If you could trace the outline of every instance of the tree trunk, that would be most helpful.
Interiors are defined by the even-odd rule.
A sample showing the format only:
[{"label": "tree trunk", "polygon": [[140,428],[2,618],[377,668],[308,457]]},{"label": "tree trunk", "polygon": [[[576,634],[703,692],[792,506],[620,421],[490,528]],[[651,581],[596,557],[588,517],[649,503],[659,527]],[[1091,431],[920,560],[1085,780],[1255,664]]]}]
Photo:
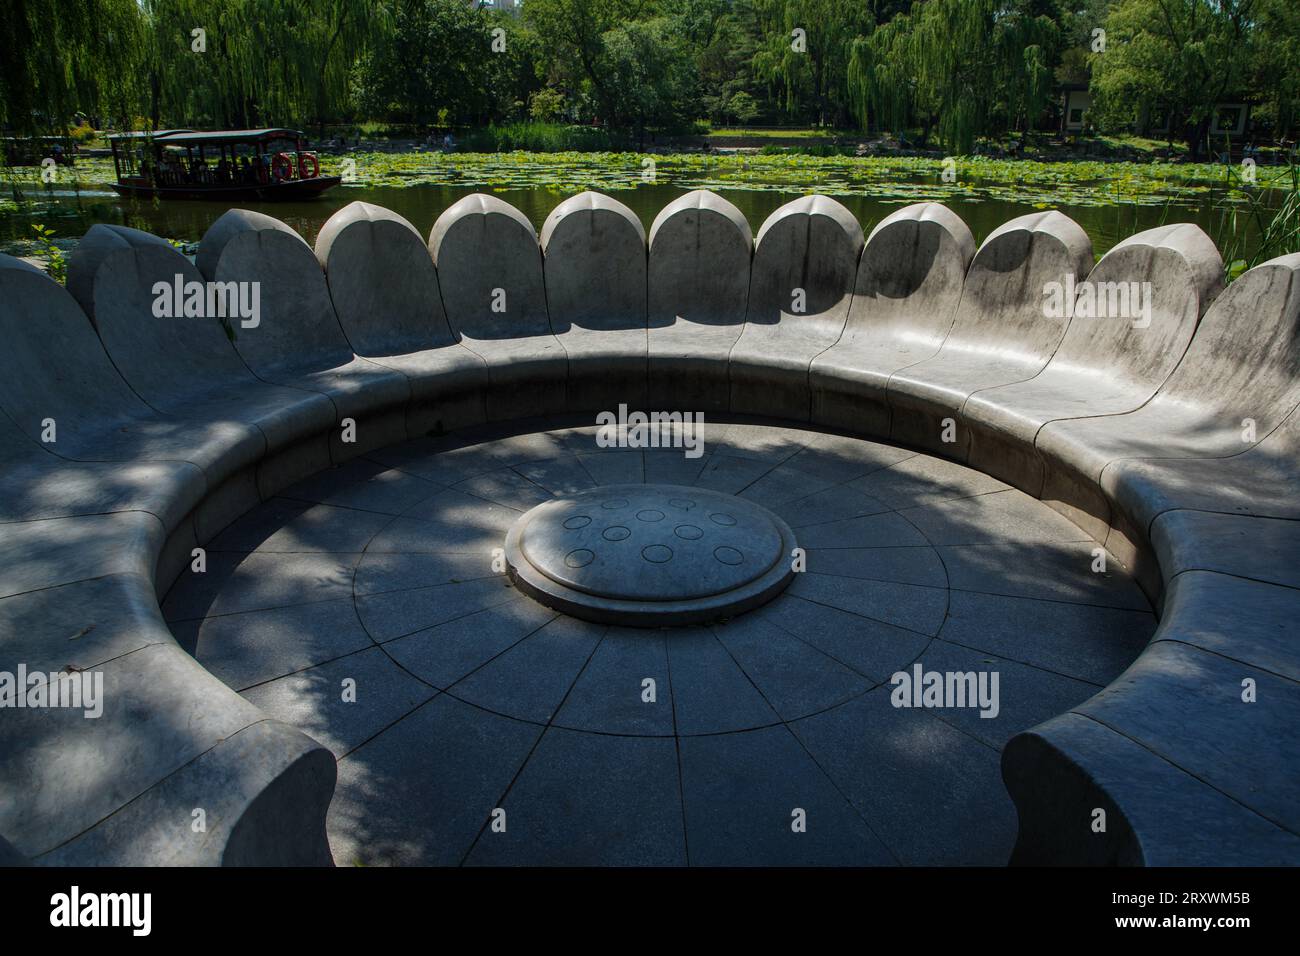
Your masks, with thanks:
[{"label": "tree trunk", "polygon": [[1202,153],[1202,148],[1208,134],[1211,118],[1208,114],[1194,126],[1188,140],[1190,159],[1195,162],[1200,160]]}]

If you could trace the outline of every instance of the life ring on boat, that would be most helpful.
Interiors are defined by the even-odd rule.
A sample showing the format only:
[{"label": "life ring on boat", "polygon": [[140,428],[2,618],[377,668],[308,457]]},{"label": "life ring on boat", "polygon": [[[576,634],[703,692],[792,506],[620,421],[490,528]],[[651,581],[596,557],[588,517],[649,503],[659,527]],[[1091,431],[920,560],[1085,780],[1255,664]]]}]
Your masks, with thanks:
[{"label": "life ring on boat", "polygon": [[292,159],[287,152],[279,152],[274,156],[271,166],[273,178],[277,181],[284,181],[292,178],[293,164]]},{"label": "life ring on boat", "polygon": [[319,175],[320,167],[317,157],[311,153],[303,153],[299,155],[298,169],[300,178],[305,179],[311,179],[315,178]]}]

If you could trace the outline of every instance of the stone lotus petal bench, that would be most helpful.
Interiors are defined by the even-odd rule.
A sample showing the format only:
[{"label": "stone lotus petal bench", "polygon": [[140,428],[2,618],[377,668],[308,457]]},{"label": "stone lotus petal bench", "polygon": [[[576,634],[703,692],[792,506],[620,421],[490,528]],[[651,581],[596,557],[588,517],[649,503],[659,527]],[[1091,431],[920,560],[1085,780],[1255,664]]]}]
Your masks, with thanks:
[{"label": "stone lotus petal bench", "polygon": [[449,327],[443,305],[437,272],[423,239],[410,223],[393,212],[371,204],[356,202],[340,210],[324,224],[315,244],[316,256],[326,275],[335,312],[352,349],[360,357],[406,375],[412,390],[406,426],[408,433],[420,434],[482,423],[486,418],[484,395],[488,381],[487,366],[482,357],[460,344]]},{"label": "stone lotus petal bench", "polygon": [[[324,431],[336,421],[332,404],[319,393],[259,381],[239,357],[226,330],[214,319],[185,322],[165,317],[141,324],[140,315],[151,316],[157,283],[173,284],[177,275],[185,284],[205,281],[195,266],[167,243],[141,231],[118,226],[96,225],[85,235],[69,262],[69,287],[93,323],[114,365],[138,395],[159,411],[182,418],[225,419],[252,425],[265,436],[265,446],[257,451],[257,459],[284,448],[302,433],[304,426]],[[228,319],[236,336],[255,337],[256,329],[241,329],[237,318]]]},{"label": "stone lotus petal bench", "polygon": [[[1300,716],[1300,690],[1293,622],[1300,611],[1299,540],[1293,522],[1186,510],[1165,512],[1154,526],[1153,543],[1165,577],[1161,625],[1149,646],[1124,674],[1090,700],[1012,740],[1003,752],[1003,776],[1020,812],[1020,832],[1012,862],[1038,864],[1065,861],[1092,864],[1204,865],[1294,865],[1300,857],[1300,809],[1295,798],[1300,752],[1293,731]],[[1103,840],[1087,839],[1071,822],[1102,807],[1120,828]],[[1244,681],[1250,681],[1258,702],[1243,703]]]},{"label": "stone lotus petal bench", "polygon": [[565,404],[566,352],[551,331],[542,271],[542,256],[533,226],[521,212],[496,197],[475,194],[458,201],[439,216],[432,229],[427,244],[439,274],[445,312],[451,327],[461,343],[484,360],[488,369],[487,416],[489,421],[560,412]]},{"label": "stone lotus petal bench", "polygon": [[1135,283],[1139,298],[1144,288],[1151,291],[1143,317],[1076,317],[1040,374],[1019,383],[982,389],[968,396],[960,412],[970,438],[968,464],[1036,494],[1042,489],[1043,465],[1033,446],[1039,430],[1054,420],[1132,412],[1154,396],[1184,354],[1202,314],[1222,288],[1223,263],[1211,240],[1195,225],[1177,224],[1139,233],[1115,245],[1089,273],[1086,282],[1106,300],[1108,286],[1125,283],[1125,299]]},{"label": "stone lotus petal bench", "polygon": [[[332,402],[322,393],[259,381],[235,350],[226,328],[215,318],[156,317],[153,312],[156,285],[173,287],[178,275],[183,285],[205,281],[196,267],[166,242],[141,231],[119,226],[95,225],[86,235],[69,260],[69,287],[92,322],[107,356],[133,392],[159,412],[177,419],[219,423],[247,431],[247,439],[225,449],[218,466],[205,468],[210,487],[198,516],[197,537],[206,538],[260,499],[256,473],[291,450],[303,461],[298,470],[315,471],[329,464],[327,443],[322,440],[313,448],[303,435],[324,436],[338,420]],[[230,318],[235,335],[255,336],[258,329],[238,329],[239,319]]]},{"label": "stone lotus petal bench", "polygon": [[[1217,255],[1194,227],[1173,226],[1132,237],[1095,266],[1100,278],[1154,283],[1151,338],[1106,323],[1042,317],[1043,284],[1092,270],[1083,230],[1056,212],[1022,217],[975,246],[961,219],[935,203],[906,207],[880,223],[865,242],[834,200],[812,196],[777,210],[753,245],[745,218],[720,196],[696,191],[667,206],[644,241],[622,204],[587,193],[561,205],[538,238],[522,214],[494,197],[468,196],[437,220],[426,251],[410,224],[380,208],[355,203],[331,218],[313,251],[282,222],[232,209],[203,237],[197,274],[212,280],[262,282],[262,322],[229,338],[214,320],[158,320],[148,311],[153,281],[197,272],[164,243],[122,227],[95,227],[74,256],[67,291],[17,260],[0,256],[0,321],[11,347],[1,359],[0,669],[102,670],[106,713],[97,721],[71,711],[8,711],[0,728],[0,827],[5,855],[45,863],[329,863],[323,823],[334,785],[334,757],[304,734],[266,716],[203,669],[177,645],[160,616],[157,599],[200,547],[239,513],[303,476],[373,449],[377,460],[401,464],[407,451],[385,446],[483,418],[502,421],[644,396],[649,409],[776,414],[963,457],[1058,506],[1100,542],[1119,541],[1163,613],[1155,638],[1124,675],[1091,699],[1013,738],[1002,753],[1003,776],[1021,817],[1014,862],[1291,864],[1300,861],[1300,757],[1291,730],[1300,714],[1293,622],[1300,616],[1300,533],[1296,530],[1298,255],[1250,270],[1217,298]],[[787,285],[807,291],[808,312],[791,311]],[[957,419],[959,441],[938,442],[941,418]],[[355,417],[358,442],[341,440],[342,418]],[[1089,827],[1096,807],[1110,815],[1104,835]],[[57,442],[41,442],[44,419],[57,420]],[[547,444],[522,441],[513,453],[526,459]],[[1254,681],[1258,702],[1241,702],[1242,681]],[[1254,440],[1243,440],[1240,419],[1255,418]],[[436,477],[455,478],[454,450]],[[206,832],[191,827],[194,809],[205,811]]]},{"label": "stone lotus petal bench", "polygon": [[544,276],[547,307],[551,328],[567,355],[566,408],[576,411],[615,409],[621,401],[634,409],[644,408],[647,370],[647,250],[644,226],[628,207],[612,198],[586,191],[559,204],[544,222],[540,240],[545,261]]},{"label": "stone lotus petal bench", "polygon": [[[0,400],[13,428],[27,437],[30,457],[57,449],[57,457],[85,462],[170,462],[164,499],[171,514],[185,514],[221,482],[209,480],[207,467],[220,467],[220,459],[232,449],[243,455],[255,455],[259,437],[249,427],[202,421],[186,422],[164,415],[147,405],[121,378],[101,346],[94,329],[71,295],[32,267],[8,256],[0,259],[0,286],[5,306],[0,319],[11,357],[0,383]],[[40,440],[50,425],[52,443]]]},{"label": "stone lotus petal bench", "polygon": [[975,242],[966,223],[945,207],[934,202],[906,206],[882,220],[869,235],[861,257],[845,328],[839,340],[812,359],[809,375],[814,423],[883,436],[889,435],[892,415],[886,391],[892,374],[931,357],[939,350],[950,330],[975,249]]},{"label": "stone lotus petal bench", "polygon": [[1114,464],[1114,497],[1140,527],[1147,527],[1164,512],[1180,508],[1295,519],[1300,518],[1300,499],[1294,486],[1296,461],[1300,461],[1300,406],[1275,430],[1244,452],[1223,458],[1171,459],[1127,459]]},{"label": "stone lotus petal bench", "polygon": [[[167,535],[192,536],[195,514],[219,494],[221,478],[250,457],[248,428],[218,428],[200,418],[168,420],[128,389],[94,335],[94,328],[65,290],[17,259],[0,257],[6,331],[17,350],[36,345],[40,352],[14,356],[4,403],[5,507],[0,539],[0,653],[6,673],[99,671],[103,679],[103,715],[91,720],[72,709],[6,709],[0,744],[0,823],[16,855],[48,864],[329,862],[321,820],[335,773],[331,755],[296,730],[267,719],[205,671],[177,646],[158,611],[157,588]],[[38,411],[55,422],[54,440],[40,445]],[[300,800],[310,809],[305,816],[281,817],[280,808]],[[63,454],[100,458],[125,456],[120,463],[68,461]],[[205,831],[191,828],[196,807],[204,811]]]},{"label": "stone lotus petal bench", "polygon": [[743,214],[731,203],[714,193],[696,190],[667,205],[656,218],[649,234],[648,273],[648,404],[653,408],[719,411],[729,406],[728,356],[741,335],[749,289],[753,243],[751,229]]},{"label": "stone lotus petal bench", "polygon": [[822,195],[797,199],[775,211],[762,226],[755,241],[745,323],[728,359],[731,388],[730,410],[807,421],[811,415],[808,378],[811,359],[839,341],[848,317],[863,241],[862,229],[850,212],[839,203]]},{"label": "stone lotus petal bench", "polygon": [[[182,462],[151,462],[119,463],[77,462],[57,456],[36,445],[7,416],[0,416],[0,459],[5,463],[0,472],[0,522],[30,521],[45,518],[68,517],[136,509],[162,516],[172,513],[175,518],[182,518],[183,503],[176,493],[177,486],[191,479],[201,480],[201,474],[195,466]],[[0,286],[3,282],[4,271],[0,271]],[[0,261],[0,270],[7,267]]]},{"label": "stone lotus petal bench", "polygon": [[1043,292],[1048,283],[1084,279],[1093,265],[1091,242],[1080,226],[1056,211],[1023,216],[1001,226],[984,241],[970,263],[953,323],[942,345],[933,356],[897,371],[889,379],[888,394],[893,411],[891,437],[964,460],[970,439],[966,429],[957,429],[954,443],[943,440],[943,418],[957,420],[967,397],[980,390],[1036,378],[1052,357],[1070,323],[1069,317],[1044,315]]},{"label": "stone lotus petal bench", "polygon": [[329,455],[335,462],[405,438],[405,410],[411,394],[410,380],[402,373],[355,354],[337,318],[325,277],[311,248],[289,226],[261,213],[232,209],[217,220],[201,239],[196,265],[209,282],[259,282],[261,315],[258,327],[235,329],[234,346],[249,368],[263,381],[324,393],[334,405],[336,425],[347,419],[367,421],[358,442],[344,443],[339,428],[330,436]]},{"label": "stone lotus petal bench", "polygon": [[1300,401],[1300,284],[1296,280],[1300,259],[1300,254],[1278,258],[1255,267],[1224,291],[1206,312],[1180,362],[1150,400],[1129,414],[1081,418],[1051,422],[1041,430],[1035,444],[1047,465],[1042,497],[1116,552],[1123,560],[1135,564],[1151,586],[1152,573],[1139,560],[1144,532],[1133,527],[1133,517],[1113,506],[1121,462],[1130,459],[1176,459],[1229,458],[1250,450],[1288,418]]}]

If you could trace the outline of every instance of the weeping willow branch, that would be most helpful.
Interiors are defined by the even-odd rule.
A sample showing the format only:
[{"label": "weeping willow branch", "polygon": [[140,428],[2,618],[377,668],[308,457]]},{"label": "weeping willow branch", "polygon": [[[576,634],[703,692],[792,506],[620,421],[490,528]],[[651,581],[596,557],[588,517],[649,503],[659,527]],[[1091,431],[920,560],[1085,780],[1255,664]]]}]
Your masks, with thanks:
[{"label": "weeping willow branch", "polygon": [[919,124],[926,139],[933,129],[946,147],[959,154],[971,151],[976,134],[986,130],[995,118],[1007,128],[1022,126],[1043,108],[1051,93],[1050,51],[1057,38],[1057,26],[1047,17],[1030,16],[1024,0],[932,0],[914,3],[908,13],[899,16],[852,44],[847,77],[850,98],[857,120],[866,128],[873,116],[879,125],[898,131]]}]

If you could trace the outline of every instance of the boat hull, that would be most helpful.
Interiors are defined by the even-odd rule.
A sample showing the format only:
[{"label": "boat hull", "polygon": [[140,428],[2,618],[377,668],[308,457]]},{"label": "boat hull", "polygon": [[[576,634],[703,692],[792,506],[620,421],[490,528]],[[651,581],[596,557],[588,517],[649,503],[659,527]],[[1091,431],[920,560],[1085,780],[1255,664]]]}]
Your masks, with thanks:
[{"label": "boat hull", "polygon": [[322,176],[309,179],[298,179],[262,185],[241,184],[217,186],[190,185],[178,186],[150,186],[119,183],[111,184],[112,188],[121,195],[136,198],[149,198],[224,201],[241,201],[245,200],[266,201],[299,200],[313,197],[339,184],[342,177],[334,176]]}]

